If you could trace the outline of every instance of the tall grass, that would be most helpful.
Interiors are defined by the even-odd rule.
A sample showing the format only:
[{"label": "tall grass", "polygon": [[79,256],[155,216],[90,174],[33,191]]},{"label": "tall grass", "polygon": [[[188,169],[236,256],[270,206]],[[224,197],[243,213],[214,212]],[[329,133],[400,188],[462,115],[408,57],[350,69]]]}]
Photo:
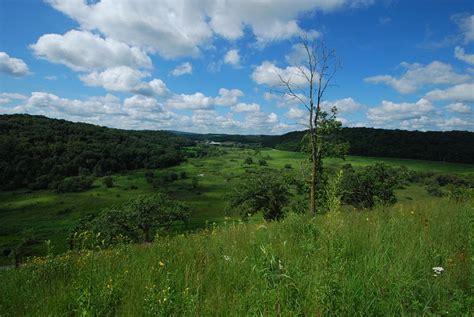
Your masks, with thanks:
[{"label": "tall grass", "polygon": [[[108,250],[87,251],[33,259],[21,269],[0,272],[0,315],[12,316],[33,315],[198,315],[202,316],[257,315],[301,315],[368,316],[440,314],[445,315],[472,315],[474,311],[472,264],[474,208],[468,204],[454,204],[441,200],[442,204],[400,206],[369,211],[340,212],[314,218],[292,214],[280,223],[247,224],[235,222],[218,227],[212,227],[200,233],[168,237],[158,237],[154,243],[135,246],[123,246]],[[442,266],[446,270],[438,276],[431,268]]]}]

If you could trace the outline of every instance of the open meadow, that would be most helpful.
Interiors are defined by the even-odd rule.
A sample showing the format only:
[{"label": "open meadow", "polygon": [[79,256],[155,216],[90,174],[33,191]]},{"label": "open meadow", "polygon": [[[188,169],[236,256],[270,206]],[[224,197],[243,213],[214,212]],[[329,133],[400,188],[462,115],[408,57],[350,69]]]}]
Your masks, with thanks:
[{"label": "open meadow", "polygon": [[[80,218],[90,214],[97,214],[101,209],[125,202],[141,194],[149,194],[159,191],[165,191],[172,197],[188,204],[192,209],[189,221],[186,228],[179,227],[179,232],[203,228],[212,223],[221,223],[229,219],[239,219],[240,215],[228,208],[228,195],[232,188],[232,180],[244,173],[246,169],[259,169],[258,161],[263,158],[270,168],[289,171],[299,177],[301,176],[300,165],[307,159],[304,153],[266,149],[257,151],[249,149],[229,148],[222,148],[223,154],[216,156],[200,158],[191,158],[175,167],[153,170],[156,179],[168,174],[186,172],[186,178],[154,186],[146,181],[144,175],[151,170],[142,170],[113,175],[114,186],[109,188],[102,184],[101,179],[97,179],[91,189],[76,193],[58,193],[48,190],[33,191],[29,190],[5,191],[0,193],[0,215],[2,219],[0,226],[0,247],[7,248],[10,242],[19,238],[25,230],[32,231],[40,243],[32,247],[31,254],[38,255],[45,254],[46,250],[43,240],[50,240],[56,254],[67,250],[67,236]],[[325,164],[328,168],[339,169],[344,164],[350,163],[356,168],[380,162],[395,166],[406,166],[409,170],[445,174],[474,175],[474,165],[398,159],[348,156],[345,161],[338,159],[326,159]],[[403,189],[397,190],[399,205],[414,200],[420,204],[439,199],[428,194],[423,184],[411,183]],[[4,265],[12,264],[12,257],[0,256],[0,263]],[[244,159],[251,156],[255,163],[250,165],[244,164]],[[287,164],[291,164],[291,169],[285,168]],[[193,181],[198,183],[193,186]]]},{"label": "open meadow", "polygon": [[97,249],[32,259],[19,270],[0,270],[0,311],[6,316],[46,315],[123,316],[196,316],[289,315],[334,316],[435,315],[452,316],[471,316],[474,312],[472,257],[472,227],[474,211],[472,204],[450,202],[445,198],[430,201],[414,202],[368,211],[348,211],[310,217],[292,214],[279,223],[258,221],[252,225],[231,219],[216,227],[211,225],[205,230],[195,233],[170,237],[158,236],[152,244],[120,245],[112,249]]}]

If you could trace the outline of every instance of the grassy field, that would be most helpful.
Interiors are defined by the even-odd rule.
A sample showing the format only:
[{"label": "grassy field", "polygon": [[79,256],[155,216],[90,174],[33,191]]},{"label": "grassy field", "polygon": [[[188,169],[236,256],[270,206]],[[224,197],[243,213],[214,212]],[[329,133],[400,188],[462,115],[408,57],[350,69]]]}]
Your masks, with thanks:
[{"label": "grassy field", "polygon": [[[404,315],[469,316],[474,315],[473,278],[472,229],[474,210],[472,204],[454,204],[445,199],[429,202],[413,202],[388,208],[365,211],[337,212],[310,218],[293,214],[280,223],[245,224],[235,221],[197,233],[168,237],[159,237],[151,244],[121,246],[107,250],[71,252],[57,256],[33,259],[19,270],[0,271],[0,316],[48,315],[119,316],[238,316],[248,315],[269,316],[396,316]],[[437,275],[432,267],[441,267],[445,270]]]},{"label": "grassy field", "polygon": [[[20,237],[21,230],[30,229],[37,234],[39,240],[51,240],[56,252],[66,251],[66,236],[68,232],[81,217],[90,213],[97,213],[103,208],[126,201],[140,194],[150,193],[165,190],[173,197],[189,204],[193,210],[189,228],[202,228],[209,222],[223,222],[226,216],[236,220],[238,215],[228,211],[226,195],[230,190],[232,179],[245,171],[243,163],[244,157],[256,155],[253,150],[227,149],[228,153],[222,156],[192,159],[176,167],[155,171],[156,177],[166,173],[186,171],[188,179],[179,180],[157,189],[145,181],[144,171],[136,171],[121,175],[114,175],[114,187],[106,188],[98,178],[93,188],[85,192],[60,194],[49,191],[31,191],[23,190],[11,192],[0,192],[0,246],[6,245],[11,241]],[[338,167],[345,163],[350,163],[357,167],[382,162],[393,165],[402,165],[414,170],[444,173],[455,173],[474,174],[474,165],[469,165],[409,160],[361,157],[348,157],[345,161],[334,159],[326,160],[326,166]],[[295,173],[299,173],[300,163],[305,160],[305,154],[267,149],[260,152],[253,160],[266,159],[269,167],[282,169],[287,164],[291,164]],[[418,186],[411,186],[406,189],[398,192],[399,200],[403,202],[414,198],[418,201],[431,200],[424,189]],[[41,244],[34,248],[33,253],[40,254],[46,252]],[[12,262],[11,258],[0,256],[0,264],[7,264]],[[192,188],[192,177],[197,177],[199,181],[197,189]]]}]

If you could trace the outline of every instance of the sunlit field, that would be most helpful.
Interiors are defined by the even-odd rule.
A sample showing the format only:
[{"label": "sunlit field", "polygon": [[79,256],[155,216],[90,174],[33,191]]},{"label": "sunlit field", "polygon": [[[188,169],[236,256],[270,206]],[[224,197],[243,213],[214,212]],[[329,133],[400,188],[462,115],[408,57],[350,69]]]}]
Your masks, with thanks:
[{"label": "sunlit field", "polygon": [[[232,185],[232,180],[240,175],[248,168],[260,168],[257,164],[258,159],[264,158],[270,168],[283,169],[285,165],[290,164],[291,170],[298,178],[301,174],[301,164],[307,160],[305,154],[268,149],[257,152],[253,150],[226,148],[226,153],[221,156],[189,159],[178,166],[154,171],[156,178],[172,172],[186,172],[187,178],[177,180],[156,188],[145,180],[144,174],[146,170],[135,171],[119,175],[113,175],[114,186],[108,189],[98,178],[92,189],[83,192],[58,194],[52,191],[36,191],[22,190],[11,192],[0,192],[0,214],[2,218],[0,225],[0,247],[17,238],[24,229],[31,229],[42,240],[51,240],[55,253],[67,250],[66,237],[77,221],[85,215],[98,213],[101,209],[127,201],[141,194],[147,194],[159,191],[165,191],[175,198],[188,204],[192,209],[190,220],[186,228],[180,228],[184,231],[199,229],[212,222],[221,223],[227,218],[238,219],[240,215],[228,208],[227,197]],[[405,166],[410,169],[424,172],[474,174],[474,165],[436,162],[348,156],[346,160],[328,159],[325,163],[327,167],[337,169],[348,162],[356,167],[382,162],[395,166]],[[422,184],[411,184],[397,193],[400,202],[414,200],[421,203],[438,199],[428,195]],[[33,247],[33,254],[44,254],[45,250],[44,245],[40,244]],[[250,166],[244,164],[244,159],[249,156],[253,157],[256,163]],[[2,255],[0,264],[11,264],[12,259]],[[193,178],[199,179],[196,188],[193,187]]]}]

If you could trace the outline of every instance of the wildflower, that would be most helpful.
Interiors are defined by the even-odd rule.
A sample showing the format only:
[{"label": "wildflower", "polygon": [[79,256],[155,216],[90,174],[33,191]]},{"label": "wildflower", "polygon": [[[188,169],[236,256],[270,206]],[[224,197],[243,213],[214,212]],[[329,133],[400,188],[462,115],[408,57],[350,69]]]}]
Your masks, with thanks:
[{"label": "wildflower", "polygon": [[434,275],[435,277],[440,275],[444,272],[444,268],[442,267],[434,267],[432,268],[434,273],[433,277]]},{"label": "wildflower", "polygon": [[164,267],[165,265],[165,263],[161,261],[159,261],[159,263],[160,267]]},{"label": "wildflower", "polygon": [[231,261],[231,257],[227,255],[224,255],[223,257],[225,261],[229,261],[230,262]]},{"label": "wildflower", "polygon": [[367,216],[366,221],[369,221],[369,218]]},{"label": "wildflower", "polygon": [[414,213],[413,209],[412,211],[409,212],[413,215]]}]

